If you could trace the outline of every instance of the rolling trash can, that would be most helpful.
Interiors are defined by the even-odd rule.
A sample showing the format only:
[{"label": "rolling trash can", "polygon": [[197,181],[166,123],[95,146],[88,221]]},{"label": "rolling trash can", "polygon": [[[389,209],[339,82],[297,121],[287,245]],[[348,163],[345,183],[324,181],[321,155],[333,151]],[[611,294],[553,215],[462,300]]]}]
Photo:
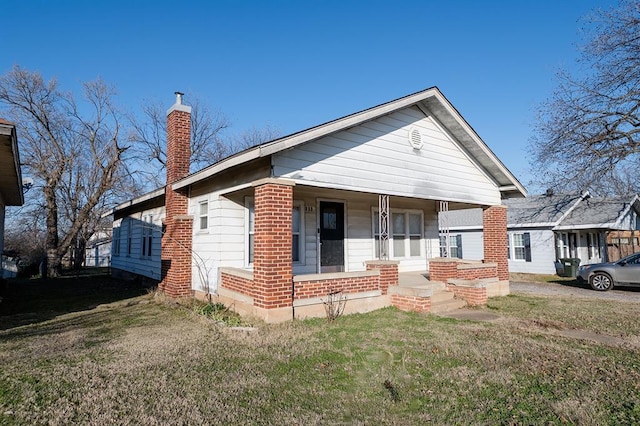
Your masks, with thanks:
[{"label": "rolling trash can", "polygon": [[576,277],[579,264],[580,264],[580,258],[561,258],[559,260],[563,266],[562,270],[562,274],[558,273],[558,275],[565,277]]}]

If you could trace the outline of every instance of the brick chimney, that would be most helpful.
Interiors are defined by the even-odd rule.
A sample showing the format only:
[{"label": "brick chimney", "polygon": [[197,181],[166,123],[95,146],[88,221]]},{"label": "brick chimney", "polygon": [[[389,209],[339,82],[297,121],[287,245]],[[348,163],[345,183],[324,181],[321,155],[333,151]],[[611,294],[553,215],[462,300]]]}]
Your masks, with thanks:
[{"label": "brick chimney", "polygon": [[192,295],[191,284],[192,252],[192,234],[193,218],[188,215],[188,196],[186,192],[174,191],[170,185],[189,174],[191,149],[190,150],[191,107],[182,104],[182,93],[176,92],[176,101],[167,112],[167,136],[165,206],[165,230],[162,237],[161,262],[161,281],[158,288],[172,298],[188,297]]}]

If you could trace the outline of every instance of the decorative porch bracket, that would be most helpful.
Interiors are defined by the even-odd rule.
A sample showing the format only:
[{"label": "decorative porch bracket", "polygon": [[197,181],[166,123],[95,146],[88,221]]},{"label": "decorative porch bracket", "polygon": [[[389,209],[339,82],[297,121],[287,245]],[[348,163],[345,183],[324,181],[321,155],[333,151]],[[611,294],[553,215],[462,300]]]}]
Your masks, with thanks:
[{"label": "decorative porch bracket", "polygon": [[440,252],[440,257],[449,258],[450,256],[450,235],[448,219],[449,206],[448,201],[440,201],[438,214],[439,226]]},{"label": "decorative porch bracket", "polygon": [[389,196],[380,194],[379,197],[379,221],[378,225],[379,235],[379,260],[389,260]]}]

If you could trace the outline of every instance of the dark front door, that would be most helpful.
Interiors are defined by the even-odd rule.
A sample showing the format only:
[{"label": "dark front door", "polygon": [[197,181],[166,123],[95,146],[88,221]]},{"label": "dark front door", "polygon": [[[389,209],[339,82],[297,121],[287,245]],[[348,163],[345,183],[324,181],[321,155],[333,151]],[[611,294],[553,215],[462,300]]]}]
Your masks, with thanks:
[{"label": "dark front door", "polygon": [[320,240],[320,273],[335,272],[344,272],[344,204],[333,202],[320,202],[320,224],[319,228]]}]

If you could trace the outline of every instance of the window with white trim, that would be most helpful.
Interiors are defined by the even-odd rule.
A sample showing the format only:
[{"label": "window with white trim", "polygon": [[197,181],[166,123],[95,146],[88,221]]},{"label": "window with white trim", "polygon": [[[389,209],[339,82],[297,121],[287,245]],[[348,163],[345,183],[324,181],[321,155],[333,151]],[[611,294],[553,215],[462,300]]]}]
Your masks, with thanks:
[{"label": "window with white trim", "polygon": [[198,224],[198,228],[200,231],[204,231],[208,230],[208,216],[209,212],[208,205],[208,201],[200,201],[198,207],[198,216],[199,220]]},{"label": "window with white trim", "polygon": [[510,240],[508,243],[507,247],[509,251],[508,256],[509,259],[519,260],[528,262],[532,261],[531,254],[530,232],[525,232],[523,233],[513,233],[509,235]]},{"label": "window with white trim", "polygon": [[142,257],[149,258],[152,256],[153,236],[153,215],[148,215],[143,218],[142,225],[142,238],[141,242],[142,252]]},{"label": "window with white trim", "polygon": [[[462,235],[458,234],[459,235],[450,235],[449,237],[448,258],[462,258]],[[446,236],[440,236],[440,257],[447,257]]]},{"label": "window with white trim", "polygon": [[[394,209],[391,213],[390,218],[389,253],[389,258],[397,258],[418,257],[422,255],[423,237],[423,216],[421,211]],[[372,231],[374,241],[375,257],[379,257],[379,246],[380,242],[379,225],[379,214],[378,210],[373,210],[372,217],[373,226]]]}]

